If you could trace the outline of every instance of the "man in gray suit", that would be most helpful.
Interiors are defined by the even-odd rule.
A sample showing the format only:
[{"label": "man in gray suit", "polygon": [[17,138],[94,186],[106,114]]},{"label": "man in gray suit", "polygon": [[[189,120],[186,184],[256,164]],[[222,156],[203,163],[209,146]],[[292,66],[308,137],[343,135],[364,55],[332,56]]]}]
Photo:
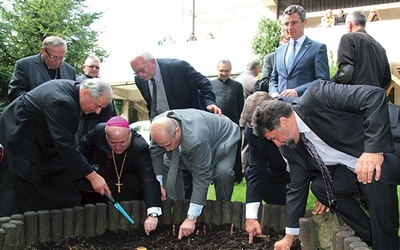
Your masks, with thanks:
[{"label": "man in gray suit", "polygon": [[21,95],[33,89],[43,83],[55,79],[65,79],[76,80],[76,72],[74,68],[64,61],[67,50],[67,46],[64,40],[59,37],[49,36],[44,39],[42,43],[41,51],[39,54],[26,57],[18,60],[15,64],[14,70],[8,89],[8,99],[12,101]]},{"label": "man in gray suit", "polygon": [[[155,117],[151,125],[151,134],[152,140],[150,146],[153,164],[157,178],[161,184],[165,183],[165,187],[169,198],[178,200],[184,198],[183,183],[180,172],[185,169],[192,174],[193,191],[191,196],[189,208],[187,214],[187,218],[180,227],[178,238],[180,239],[194,232],[196,221],[206,203],[206,198],[209,184],[214,183],[217,200],[226,201],[230,201],[232,195],[234,183],[234,173],[233,169],[237,148],[237,144],[240,139],[240,131],[238,125],[231,121],[228,117],[216,115],[209,112],[196,109],[178,109],[165,112]],[[165,182],[161,176],[167,177]],[[165,189],[162,194],[165,196]]]},{"label": "man in gray suit", "polygon": [[325,80],[329,80],[329,69],[326,45],[308,38],[304,33],[304,29],[307,25],[306,14],[304,8],[298,5],[291,5],[283,11],[283,18],[287,33],[290,37],[291,41],[275,50],[274,65],[269,84],[269,92],[271,96],[276,97],[280,96],[286,98],[292,98],[301,96],[312,82],[318,79]]}]

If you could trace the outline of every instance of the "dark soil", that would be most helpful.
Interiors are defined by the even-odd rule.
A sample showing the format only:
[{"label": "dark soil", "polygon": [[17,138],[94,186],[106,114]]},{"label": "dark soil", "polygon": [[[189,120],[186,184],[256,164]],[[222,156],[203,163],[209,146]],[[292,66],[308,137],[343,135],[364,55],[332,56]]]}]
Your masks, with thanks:
[{"label": "dark soil", "polygon": [[[181,240],[177,239],[179,227],[176,227],[176,231],[174,236],[172,225],[158,225],[157,229],[147,236],[142,228],[135,230],[122,230],[115,232],[107,230],[102,236],[89,238],[75,238],[65,239],[57,243],[38,243],[26,249],[38,249],[42,250],[55,249],[81,250],[90,249],[130,249],[135,250],[172,249],[188,250],[197,249],[209,250],[224,249],[272,249],[275,242],[283,237],[284,232],[277,233],[272,229],[268,228],[264,228],[263,233],[267,237],[263,238],[259,237],[255,238],[253,244],[248,244],[248,234],[244,231],[232,228],[231,225],[209,226],[205,226],[199,222],[196,227],[195,233]],[[300,242],[297,240],[292,248],[296,250],[300,249]]]}]

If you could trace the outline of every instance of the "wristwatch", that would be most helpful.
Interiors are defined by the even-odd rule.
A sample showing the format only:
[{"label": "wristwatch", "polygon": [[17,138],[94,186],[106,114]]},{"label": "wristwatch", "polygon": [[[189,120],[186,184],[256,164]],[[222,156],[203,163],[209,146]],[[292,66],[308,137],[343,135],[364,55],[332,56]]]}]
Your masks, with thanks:
[{"label": "wristwatch", "polygon": [[193,215],[188,214],[187,217],[188,220],[192,221],[196,221],[199,216]]},{"label": "wristwatch", "polygon": [[152,217],[153,218],[158,218],[158,214],[153,212],[152,214],[151,212],[148,216]]}]

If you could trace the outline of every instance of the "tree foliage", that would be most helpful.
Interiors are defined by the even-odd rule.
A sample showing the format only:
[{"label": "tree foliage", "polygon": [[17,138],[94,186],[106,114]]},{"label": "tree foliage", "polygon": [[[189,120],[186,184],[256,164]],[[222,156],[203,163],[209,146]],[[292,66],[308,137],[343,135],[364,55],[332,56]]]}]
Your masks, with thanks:
[{"label": "tree foliage", "polygon": [[275,51],[275,50],[279,45],[280,39],[279,41],[282,25],[281,20],[273,20],[263,17],[258,24],[258,30],[252,41],[252,45],[253,53],[258,55],[262,59],[267,54]]},{"label": "tree foliage", "polygon": [[98,45],[98,36],[101,32],[91,29],[90,25],[102,16],[103,12],[89,12],[84,0],[9,0],[6,2],[0,2],[0,92],[3,101],[6,93],[13,69],[16,60],[31,55],[39,53],[43,39],[48,36],[58,36],[62,38],[66,41],[68,48],[66,56],[66,61],[77,70],[77,74],[81,73],[81,66],[88,54],[93,53],[97,55],[101,60],[108,56],[105,50]]}]

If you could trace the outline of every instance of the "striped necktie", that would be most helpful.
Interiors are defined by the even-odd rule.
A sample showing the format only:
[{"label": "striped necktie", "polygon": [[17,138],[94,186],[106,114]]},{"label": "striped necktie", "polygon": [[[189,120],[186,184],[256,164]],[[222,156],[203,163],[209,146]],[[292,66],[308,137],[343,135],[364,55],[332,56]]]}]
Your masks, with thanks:
[{"label": "striped necktie", "polygon": [[332,178],[326,165],[321,158],[315,148],[311,141],[310,141],[305,137],[304,133],[301,133],[301,138],[304,144],[309,151],[310,153],[317,162],[317,163],[321,170],[324,183],[327,194],[328,199],[328,203],[332,213],[334,212],[337,206],[337,204],[336,199],[334,194],[335,192],[333,184]]}]

